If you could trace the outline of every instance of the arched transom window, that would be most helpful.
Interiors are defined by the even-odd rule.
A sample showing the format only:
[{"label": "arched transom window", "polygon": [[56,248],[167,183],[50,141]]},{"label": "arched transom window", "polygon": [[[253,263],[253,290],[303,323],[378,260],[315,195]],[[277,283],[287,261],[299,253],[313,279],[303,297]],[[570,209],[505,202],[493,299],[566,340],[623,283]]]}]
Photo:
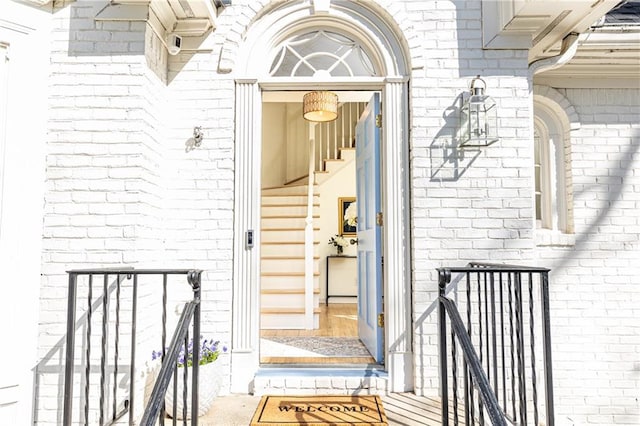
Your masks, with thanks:
[{"label": "arched transom window", "polygon": [[271,77],[359,77],[363,76],[372,77],[377,75],[371,57],[359,43],[344,35],[324,30],[316,30],[289,38],[278,47],[269,72]]}]

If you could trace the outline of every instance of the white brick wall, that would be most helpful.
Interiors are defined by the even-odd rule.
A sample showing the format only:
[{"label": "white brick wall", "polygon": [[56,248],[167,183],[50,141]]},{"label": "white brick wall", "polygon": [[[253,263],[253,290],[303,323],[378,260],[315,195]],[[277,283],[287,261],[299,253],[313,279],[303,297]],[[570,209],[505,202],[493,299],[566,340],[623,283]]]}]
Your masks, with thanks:
[{"label": "white brick wall", "polygon": [[[437,285],[434,268],[446,265],[461,266],[472,260],[544,265],[552,267],[552,312],[558,421],[564,424],[633,424],[638,415],[639,366],[638,293],[634,287],[640,225],[638,218],[638,91],[564,90],[583,126],[571,135],[576,242],[572,247],[535,247],[531,128],[532,105],[526,50],[481,50],[480,2],[379,1],[379,11],[387,10],[407,36],[412,60],[410,123],[412,274],[414,322],[415,380],[417,394],[437,394],[438,383],[435,305]],[[39,376],[38,423],[57,424],[60,418],[60,339],[64,332],[67,281],[64,271],[68,268],[127,264],[145,267],[197,267],[206,271],[203,277],[203,334],[230,343],[234,179],[234,73],[216,73],[232,69],[239,42],[264,2],[238,1],[219,18],[214,53],[168,57],[154,34],[142,23],[93,21],[100,5],[91,1],[77,1],[56,11],[50,89],[50,114],[40,320],[40,355],[45,357]],[[486,78],[489,92],[498,103],[501,141],[487,149],[463,151],[452,150],[457,123],[456,100],[477,73]],[[190,147],[193,126],[203,126],[204,138],[201,148]],[[154,317],[144,317],[141,324],[150,329]],[[285,388],[271,381],[264,388]],[[309,387],[302,381],[293,387]]]},{"label": "white brick wall", "polygon": [[[424,66],[424,70],[414,71],[411,83],[411,169],[412,241],[415,335],[414,347],[416,361],[415,380],[417,393],[433,395],[438,393],[436,307],[437,283],[435,268],[442,266],[462,266],[471,261],[529,263],[532,258],[533,241],[532,172],[528,167],[533,152],[530,145],[530,103],[526,51],[482,51],[479,24],[480,2],[455,3],[438,2],[436,8],[429,2],[410,2],[412,25],[423,40],[425,63],[412,66]],[[456,98],[467,89],[471,79],[480,73],[488,84],[487,92],[498,102],[501,141],[485,149],[461,151],[455,149],[455,131],[457,124]]]},{"label": "white brick wall", "polygon": [[579,130],[571,132],[575,228],[575,242],[567,246],[538,247],[537,254],[540,260],[551,268],[551,312],[557,417],[560,424],[617,424],[634,425],[640,423],[640,312],[638,308],[640,297],[638,286],[640,250],[640,185],[638,148],[640,144],[640,108],[638,101],[640,91],[627,89],[566,89],[560,90],[576,110],[581,126]]},{"label": "white brick wall", "polygon": [[[233,80],[226,76],[217,78],[207,71],[216,68],[209,55],[183,55],[169,59],[163,45],[143,22],[95,22],[93,18],[102,6],[88,0],[60,8],[54,15],[53,47],[50,106],[50,140],[48,150],[40,329],[40,355],[46,357],[39,367],[40,384],[37,413],[38,424],[59,424],[61,419],[61,378],[63,363],[59,362],[65,323],[67,278],[64,271],[74,268],[126,265],[151,268],[204,268],[202,303],[203,335],[230,342],[231,270],[233,203]],[[143,370],[152,349],[159,349],[157,331],[152,332],[153,324],[160,319],[160,300],[154,300],[158,282],[141,285],[140,297],[145,307],[138,315],[139,345],[137,363]],[[184,148],[195,126],[202,126],[205,133],[204,145],[194,152]],[[94,323],[94,334],[99,333],[98,323]],[[179,304],[170,301],[170,311]]]}]

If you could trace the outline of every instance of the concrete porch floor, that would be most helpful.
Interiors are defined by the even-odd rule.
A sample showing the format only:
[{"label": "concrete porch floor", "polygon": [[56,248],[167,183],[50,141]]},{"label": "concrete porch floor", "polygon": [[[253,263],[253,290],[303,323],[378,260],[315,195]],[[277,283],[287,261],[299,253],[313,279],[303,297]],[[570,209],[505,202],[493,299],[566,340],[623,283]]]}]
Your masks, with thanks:
[{"label": "concrete porch floor", "polygon": [[[389,426],[430,426],[440,425],[440,403],[437,398],[421,397],[417,396],[412,393],[395,393],[382,397],[383,403]],[[229,395],[217,399],[208,413],[199,419],[199,425],[204,426],[248,426],[261,397],[249,395]]]}]

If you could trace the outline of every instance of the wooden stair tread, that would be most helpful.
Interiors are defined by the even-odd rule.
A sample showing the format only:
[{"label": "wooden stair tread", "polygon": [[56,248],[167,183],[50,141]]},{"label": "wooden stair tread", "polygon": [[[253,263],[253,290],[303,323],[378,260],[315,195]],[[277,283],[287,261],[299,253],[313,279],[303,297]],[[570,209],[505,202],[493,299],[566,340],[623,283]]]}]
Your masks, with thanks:
[{"label": "wooden stair tread", "polygon": [[[267,188],[262,189],[261,191],[274,191],[280,189],[284,190],[285,192],[276,194],[273,193],[261,194],[262,197],[266,197],[279,196],[279,197],[286,196],[284,197],[291,196],[307,196],[308,193],[299,194],[288,192],[286,190],[293,188],[297,188],[308,187],[305,183],[304,185],[294,186]],[[315,196],[319,196],[319,193],[315,192],[311,195]],[[317,182],[314,187],[318,186]],[[318,188],[314,188],[314,190]]]},{"label": "wooden stair tread", "polygon": [[[307,205],[306,203],[302,204],[298,203],[294,204],[262,204],[262,207],[306,207]],[[311,204],[315,207],[319,207],[321,205],[318,203]]]},{"label": "wooden stair tread", "polygon": [[[264,245],[285,245],[289,244],[304,245],[305,243],[306,242],[294,241],[286,241],[270,242],[266,242],[262,241],[261,244]],[[319,241],[314,241],[313,244],[319,244]]]},{"label": "wooden stair tread", "polygon": [[[262,314],[305,314],[305,308],[262,308],[261,311]],[[314,314],[318,314],[321,312],[320,308],[314,308]]]},{"label": "wooden stair tread", "polygon": [[[261,190],[272,190],[276,189],[293,188],[305,187],[308,186],[306,183],[295,185],[297,184],[290,183],[288,184],[276,186],[268,187],[261,188]],[[308,175],[306,175],[296,179],[302,179],[308,177]],[[315,184],[313,185],[318,185],[316,184]]]},{"label": "wooden stair tread", "polygon": [[[263,272],[262,271],[261,276],[305,276],[305,272]],[[315,273],[312,275],[316,276],[319,276],[319,273]]]},{"label": "wooden stair tread", "polygon": [[[282,288],[284,289],[263,289],[261,290],[261,294],[305,294],[305,290],[303,289],[288,289]],[[314,290],[314,294],[320,294],[320,290],[319,288],[315,288]]]},{"label": "wooden stair tread", "polygon": [[[305,219],[307,215],[276,215],[270,216],[272,215],[264,215],[264,214],[260,217],[263,219]],[[318,215],[313,215],[312,218],[317,219],[321,217]]]},{"label": "wooden stair tread", "polygon": [[[297,227],[290,227],[288,228],[268,228],[260,230],[262,231],[303,231],[306,229],[302,227],[295,228]],[[321,229],[319,228],[313,228],[314,231],[318,231]]]},{"label": "wooden stair tread", "polygon": [[[306,256],[290,256],[282,255],[278,256],[270,255],[264,255],[260,258],[263,260],[304,260]],[[315,260],[319,260],[321,256],[314,256],[313,259]]]}]

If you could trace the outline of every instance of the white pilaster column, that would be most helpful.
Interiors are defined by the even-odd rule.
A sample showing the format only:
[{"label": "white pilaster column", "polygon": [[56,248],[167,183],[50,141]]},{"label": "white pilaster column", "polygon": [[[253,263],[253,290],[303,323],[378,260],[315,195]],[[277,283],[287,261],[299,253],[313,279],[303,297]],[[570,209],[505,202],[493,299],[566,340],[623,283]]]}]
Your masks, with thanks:
[{"label": "white pilaster column", "polygon": [[[231,387],[232,392],[247,393],[251,391],[250,384],[259,365],[259,330],[260,306],[259,299],[260,249],[260,184],[261,162],[261,105],[260,90],[256,79],[236,80],[236,95],[235,174],[234,268],[232,304]],[[248,235],[249,230],[253,235],[253,247],[249,246]]]},{"label": "white pilaster column", "polygon": [[413,390],[412,320],[411,315],[412,308],[409,241],[410,237],[409,219],[408,120],[407,82],[405,78],[386,79],[383,94],[383,125],[382,129],[383,139],[382,156],[384,175],[383,173],[384,214],[383,235],[384,245],[385,321],[386,345],[389,351],[386,364],[390,373],[391,391],[398,392]]}]

